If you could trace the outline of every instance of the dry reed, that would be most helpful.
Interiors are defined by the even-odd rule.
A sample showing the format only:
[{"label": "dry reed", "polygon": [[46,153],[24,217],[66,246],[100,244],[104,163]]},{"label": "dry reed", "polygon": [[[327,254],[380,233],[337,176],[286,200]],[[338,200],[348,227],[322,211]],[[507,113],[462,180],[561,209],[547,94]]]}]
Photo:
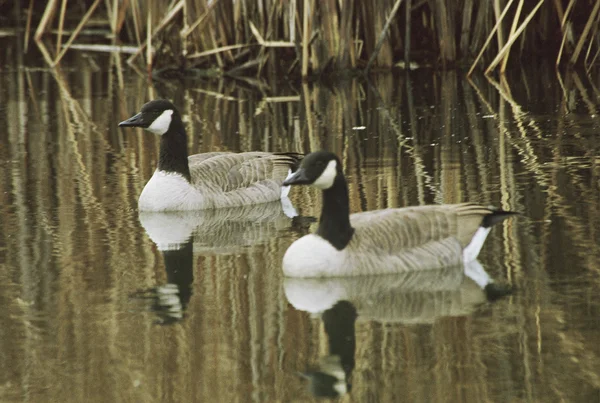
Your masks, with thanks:
[{"label": "dry reed", "polygon": [[[516,64],[524,55],[538,54],[560,63],[566,51],[570,65],[580,64],[589,69],[599,59],[600,37],[597,33],[600,17],[598,2],[589,12],[584,12],[587,4],[571,0],[564,6],[561,0],[539,2],[534,6],[521,0],[515,8],[511,8],[512,1],[476,2],[465,0],[462,7],[455,7],[454,2],[447,0],[414,3],[395,0],[338,3],[334,1],[297,0],[285,2],[266,0],[254,3],[199,0],[181,0],[169,2],[111,1],[87,0],[65,13],[68,0],[50,0],[46,2],[16,2],[14,7],[23,7],[24,42],[27,51],[31,26],[36,26],[34,38],[49,66],[57,65],[68,50],[99,50],[98,45],[124,46],[138,48],[127,60],[139,70],[143,64],[150,73],[190,70],[200,74],[205,71],[249,77],[276,74],[298,77],[356,70],[363,71],[401,66],[411,69],[431,65],[443,68],[467,63],[475,66],[484,56],[488,75],[499,63],[501,75],[507,70],[509,53]],[[82,31],[91,28],[111,33],[95,36],[91,44],[89,33],[82,39]],[[561,31],[561,41],[554,41],[551,32]],[[523,23],[519,23],[521,13],[528,14]],[[489,39],[495,34],[497,41],[492,45]],[[518,50],[510,51],[518,39]],[[64,41],[67,32],[71,35]]]}]

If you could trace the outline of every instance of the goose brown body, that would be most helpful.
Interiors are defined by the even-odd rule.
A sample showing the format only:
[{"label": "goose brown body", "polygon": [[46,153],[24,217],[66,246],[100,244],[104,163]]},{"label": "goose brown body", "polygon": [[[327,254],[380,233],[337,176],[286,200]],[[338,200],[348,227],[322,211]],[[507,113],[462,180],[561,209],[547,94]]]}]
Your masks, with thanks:
[{"label": "goose brown body", "polygon": [[278,200],[288,193],[284,190],[282,194],[282,183],[290,173],[291,169],[297,165],[302,156],[295,153],[280,153],[258,152],[232,153],[209,153],[210,155],[201,154],[190,156],[189,161],[191,177],[191,185],[203,194],[212,207],[231,207],[262,203]]}]

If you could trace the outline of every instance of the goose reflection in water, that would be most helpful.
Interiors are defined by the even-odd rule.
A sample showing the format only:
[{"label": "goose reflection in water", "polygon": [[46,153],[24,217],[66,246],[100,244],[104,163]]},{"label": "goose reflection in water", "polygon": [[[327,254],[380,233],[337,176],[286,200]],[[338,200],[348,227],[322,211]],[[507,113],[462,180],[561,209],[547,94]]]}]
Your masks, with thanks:
[{"label": "goose reflection in water", "polygon": [[297,216],[291,204],[284,207],[280,201],[233,208],[193,211],[153,212],[139,212],[139,219],[147,234],[161,252],[163,256],[167,278],[167,283],[148,290],[143,290],[133,293],[133,297],[151,300],[151,310],[157,313],[159,324],[169,324],[183,319],[186,308],[192,296],[192,285],[194,278],[194,255],[229,255],[241,253],[247,248],[264,244],[275,237],[282,231],[293,231],[306,232],[310,224],[316,218]]},{"label": "goose reflection in water", "polygon": [[309,390],[315,397],[339,397],[351,391],[351,375],[355,365],[355,324],[357,320],[384,323],[419,324],[430,324],[443,317],[450,316],[462,316],[470,314],[481,304],[494,301],[512,293],[512,287],[494,282],[479,261],[475,260],[464,266],[456,266],[435,270],[388,275],[335,278],[284,278],[284,291],[288,302],[296,309],[320,316],[328,339],[329,354],[320,359],[316,369],[299,374],[308,381]]}]

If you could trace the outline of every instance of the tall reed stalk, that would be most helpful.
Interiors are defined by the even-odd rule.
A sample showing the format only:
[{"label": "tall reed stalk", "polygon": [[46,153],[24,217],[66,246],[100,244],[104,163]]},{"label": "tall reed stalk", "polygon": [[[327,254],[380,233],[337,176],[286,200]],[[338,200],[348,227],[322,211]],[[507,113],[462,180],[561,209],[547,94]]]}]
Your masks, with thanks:
[{"label": "tall reed stalk", "polygon": [[[276,74],[297,78],[349,71],[363,71],[401,66],[412,69],[424,66],[447,67],[469,64],[474,68],[482,58],[489,74],[497,65],[501,74],[514,62],[530,61],[534,55],[561,63],[580,64],[589,69],[599,59],[600,37],[597,33],[600,22],[600,3],[596,2],[589,10],[586,2],[554,0],[534,2],[495,0],[491,2],[461,1],[461,8],[449,0],[422,2],[395,0],[338,1],[292,0],[288,1],[262,0],[257,2],[212,0],[175,0],[170,2],[116,1],[85,0],[73,6],[66,0],[50,0],[46,2],[17,2],[12,7],[21,7],[22,24],[25,28],[25,50],[31,30],[35,27],[34,38],[49,65],[56,66],[69,50],[78,50],[123,52],[133,46],[138,49],[128,59],[129,64],[139,69],[144,66],[155,75],[166,71],[202,75],[226,75],[252,77]],[[9,6],[3,3],[0,10]],[[88,34],[93,29],[97,35]]]}]

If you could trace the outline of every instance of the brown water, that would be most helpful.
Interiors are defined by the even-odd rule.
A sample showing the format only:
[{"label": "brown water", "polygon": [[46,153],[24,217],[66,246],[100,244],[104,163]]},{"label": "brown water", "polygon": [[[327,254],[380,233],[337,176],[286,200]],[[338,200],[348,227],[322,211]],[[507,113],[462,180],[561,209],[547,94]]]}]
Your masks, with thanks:
[{"label": "brown water", "polygon": [[[282,81],[258,91],[252,82],[167,82],[151,85],[125,68],[121,77],[110,58],[73,56],[58,73],[5,62],[0,75],[0,359],[0,402],[237,402],[312,401],[307,383],[297,372],[330,366],[337,355],[352,387],[342,402],[600,402],[600,157],[598,76],[570,75],[559,77],[549,68],[513,75],[502,86],[479,78],[469,83],[457,72],[380,75],[368,81],[348,81],[296,87]],[[341,154],[349,180],[352,211],[430,203],[474,201],[524,213],[493,229],[479,261],[497,282],[515,286],[515,294],[490,304],[474,282],[444,283],[439,289],[393,287],[390,278],[352,282],[283,282],[280,264],[287,245],[315,226],[306,220],[291,220],[280,213],[278,204],[248,210],[164,217],[137,217],[136,200],[156,165],[158,138],[146,132],[117,129],[117,123],[137,111],[145,101],[161,96],[175,100],[188,121],[190,151],[235,150],[308,151],[324,147]],[[319,216],[320,199],[316,190],[293,188],[292,200],[302,216]],[[174,239],[184,240],[191,233],[192,240],[176,247]]]}]

